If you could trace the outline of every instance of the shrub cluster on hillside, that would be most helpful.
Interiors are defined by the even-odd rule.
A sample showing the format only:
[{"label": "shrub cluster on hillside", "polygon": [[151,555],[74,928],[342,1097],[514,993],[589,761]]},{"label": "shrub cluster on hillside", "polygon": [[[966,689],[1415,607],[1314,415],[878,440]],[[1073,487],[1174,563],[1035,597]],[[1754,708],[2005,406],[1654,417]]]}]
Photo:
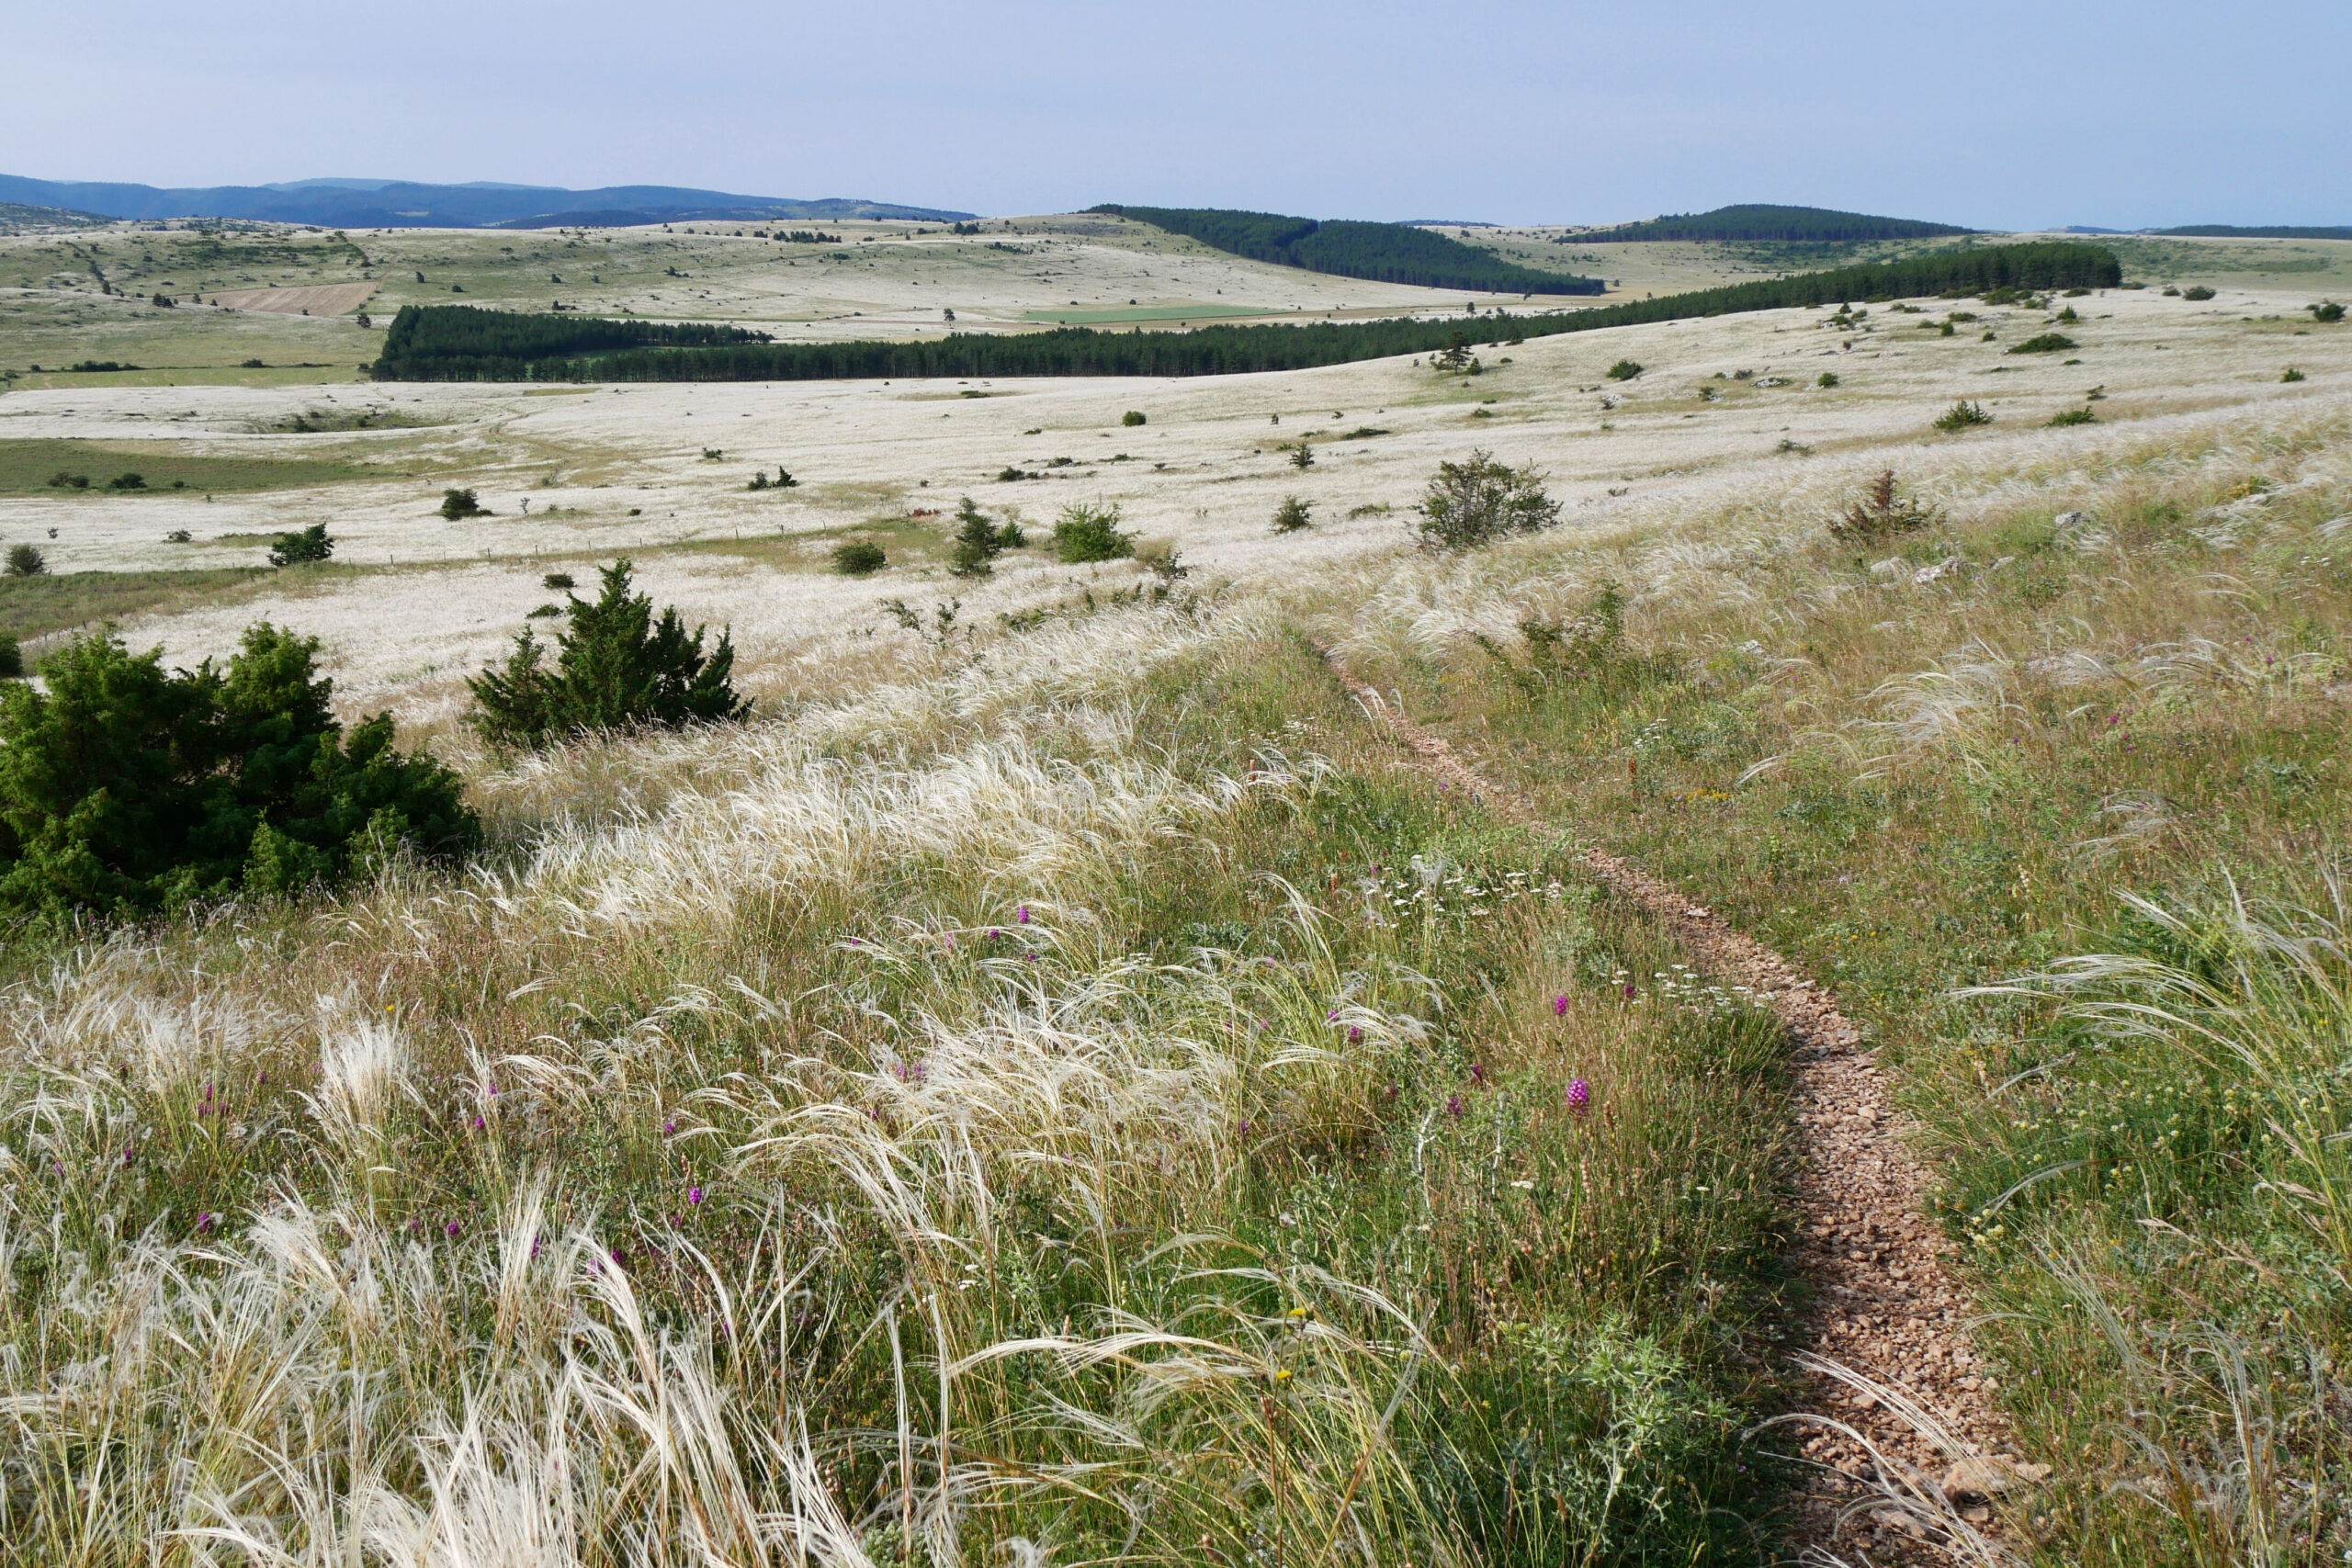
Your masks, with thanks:
[{"label": "shrub cluster on hillside", "polygon": [[17,683],[0,691],[0,909],[18,916],[83,910],[137,914],[240,892],[277,896],[347,880],[403,852],[429,857],[461,854],[479,840],[479,823],[460,800],[460,780],[429,755],[396,750],[392,717],[378,714],[345,731],[331,709],[332,681],[314,672],[317,642],[262,623],[250,628],[224,669],[208,660],[192,672],[164,671],[160,649],[133,655],[110,630],[80,637],[44,661],[45,691]]},{"label": "shrub cluster on hillside", "polygon": [[593,604],[567,594],[566,623],[557,635],[554,665],[546,662],[547,649],[526,626],[505,662],[468,679],[477,705],[468,720],[493,746],[536,750],[582,734],[734,721],[748,716],[752,705],[731,687],[734,649],[726,631],[707,654],[701,626],[689,637],[674,607],[664,607],[656,618],[650,596],[631,592],[632,562],[624,557],[601,570],[602,591]]},{"label": "shrub cluster on hillside", "polygon": [[[468,307],[404,308],[374,373],[379,379],[564,381],[718,381],[1091,376],[1202,376],[1298,369],[1390,356],[1443,353],[1464,323],[1399,318],[1363,322],[1208,327],[1182,333],[1112,332],[1076,327],[1023,334],[953,334],[943,339],[785,344],[724,341],[707,346],[538,347],[527,334],[505,335],[501,320],[530,320]],[[1478,319],[1486,341],[1499,344],[1532,337],[1772,309],[1811,307],[1863,299],[1979,294],[1993,288],[2114,288],[2122,278],[2118,258],[2103,247],[2065,241],[1962,249],[1571,311],[1521,316],[1499,310]],[[586,318],[556,317],[567,329]]]}]

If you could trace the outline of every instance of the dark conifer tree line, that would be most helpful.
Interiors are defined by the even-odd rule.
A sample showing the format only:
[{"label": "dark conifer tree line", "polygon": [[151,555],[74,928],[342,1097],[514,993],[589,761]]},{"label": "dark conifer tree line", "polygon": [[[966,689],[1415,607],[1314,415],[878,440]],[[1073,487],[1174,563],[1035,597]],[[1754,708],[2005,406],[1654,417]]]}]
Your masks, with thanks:
[{"label": "dark conifer tree line", "polygon": [[1306,368],[1388,356],[1441,353],[1458,333],[1486,343],[1773,309],[1922,296],[1970,297],[1995,288],[2112,288],[2121,281],[2120,262],[2104,247],[2064,241],[1962,249],[1577,310],[1522,315],[1499,310],[1475,318],[1210,327],[1180,333],[1112,332],[1076,327],[1021,334],[961,334],[941,339],[776,344],[739,329],[498,312],[469,307],[403,307],[374,373],[381,380],[696,381],[1092,376],[1203,376]]},{"label": "dark conifer tree line", "polygon": [[1973,231],[1947,224],[1792,206],[1740,203],[1701,214],[1671,215],[1567,236],[1568,243],[1659,242],[1760,242],[1806,243],[1872,242],[1962,236]]},{"label": "dark conifer tree line", "polygon": [[1525,267],[1428,230],[1402,224],[1345,220],[1325,221],[1275,214],[1224,209],[1178,209],[1104,204],[1090,210],[1126,217],[1248,258],[1336,276],[1442,288],[1548,295],[1585,295],[1603,292],[1601,280]]}]

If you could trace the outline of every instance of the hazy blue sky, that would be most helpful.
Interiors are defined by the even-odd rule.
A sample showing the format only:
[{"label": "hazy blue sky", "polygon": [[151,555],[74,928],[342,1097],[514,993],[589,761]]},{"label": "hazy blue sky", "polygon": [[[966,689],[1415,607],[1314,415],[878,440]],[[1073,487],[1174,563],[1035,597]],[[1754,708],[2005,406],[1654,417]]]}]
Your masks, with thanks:
[{"label": "hazy blue sky", "polygon": [[406,1],[387,6],[125,0],[90,7],[4,0],[0,28],[16,64],[0,102],[0,173],[199,186],[341,175],[559,184],[665,183],[784,197],[854,196],[1001,214],[1058,210],[1105,200],[1261,208],[1321,216],[1599,222],[1750,200],[1798,202],[2007,228],[2070,223],[2352,222],[2352,6],[2344,0],[1971,0],[1967,5],[1661,3],[1429,5],[1217,0],[1159,6],[1063,0],[678,0]]}]

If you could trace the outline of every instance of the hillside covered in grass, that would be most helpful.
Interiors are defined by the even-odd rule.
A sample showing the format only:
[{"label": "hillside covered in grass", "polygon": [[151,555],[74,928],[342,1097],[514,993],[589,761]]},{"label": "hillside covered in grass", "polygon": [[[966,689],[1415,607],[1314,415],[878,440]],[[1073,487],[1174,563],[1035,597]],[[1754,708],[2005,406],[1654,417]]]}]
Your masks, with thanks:
[{"label": "hillside covered in grass", "polygon": [[2042,243],[1978,248],[1804,274],[1578,310],[1518,316],[1500,310],[1479,318],[1207,327],[1172,333],[1069,327],[1018,335],[969,333],[930,339],[786,344],[754,342],[750,333],[693,325],[664,327],[582,316],[490,311],[468,307],[402,307],[371,372],[378,380],[519,380],[711,381],[925,378],[1226,375],[1307,368],[1443,350],[1457,343],[1497,344],[1623,326],[1844,301],[1939,294],[1957,298],[1987,290],[2113,287],[2121,277],[2114,254],[2094,244]]},{"label": "hillside covered in grass", "polygon": [[1521,266],[1451,238],[1409,225],[1347,220],[1326,220],[1228,209],[1182,209],[1105,204],[1088,210],[1131,219],[1250,259],[1338,276],[1440,288],[1551,295],[1600,294],[1605,287],[1600,280]]}]

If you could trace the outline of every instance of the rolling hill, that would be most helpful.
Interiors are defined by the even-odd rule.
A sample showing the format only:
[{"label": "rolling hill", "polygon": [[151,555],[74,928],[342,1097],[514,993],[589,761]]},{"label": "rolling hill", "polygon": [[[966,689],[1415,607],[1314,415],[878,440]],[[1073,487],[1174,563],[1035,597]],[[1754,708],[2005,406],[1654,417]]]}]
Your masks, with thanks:
[{"label": "rolling hill", "polygon": [[747,196],[684,187],[628,186],[582,190],[489,183],[439,185],[396,181],[323,179],[251,186],[164,188],[134,184],[50,181],[0,175],[0,203],[69,209],[119,219],[207,217],[312,224],[340,228],[548,226],[613,227],[662,221],[875,219],[951,222],[972,215],[842,197],[808,200]]},{"label": "rolling hill", "polygon": [[1178,209],[1104,204],[1088,210],[1120,216],[1191,238],[1235,255],[1326,274],[1423,287],[1553,295],[1598,294],[1604,290],[1600,279],[1532,269],[1501,259],[1486,251],[1405,224],[1340,220],[1328,221],[1269,213],[1223,209]]},{"label": "rolling hill", "polygon": [[1964,236],[1973,231],[1951,225],[1804,207],[1741,203],[1700,214],[1670,215],[1576,235],[1577,243],[1622,243],[1671,241],[1812,243],[1843,243]]}]

